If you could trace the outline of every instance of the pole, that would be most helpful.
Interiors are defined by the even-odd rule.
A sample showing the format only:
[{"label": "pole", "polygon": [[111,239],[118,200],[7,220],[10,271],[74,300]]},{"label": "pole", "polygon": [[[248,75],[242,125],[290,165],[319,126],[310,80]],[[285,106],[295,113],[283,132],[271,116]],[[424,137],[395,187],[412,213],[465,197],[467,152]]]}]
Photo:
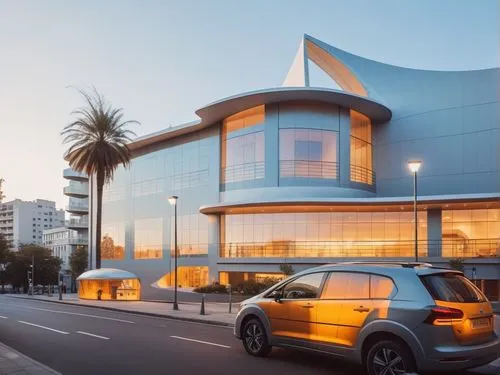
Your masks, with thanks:
[{"label": "pole", "polygon": [[34,283],[35,279],[34,278],[35,275],[34,270],[34,255],[32,255],[32,271],[31,278],[32,276],[31,290],[31,294],[33,297],[34,293]]},{"label": "pole", "polygon": [[232,289],[231,284],[228,285],[229,301],[229,313],[233,312],[232,311]]},{"label": "pole", "polygon": [[174,289],[174,301],[173,310],[179,310],[178,306],[177,295],[178,280],[177,267],[177,251],[178,253],[177,247],[178,249],[177,242],[177,201],[174,206],[174,248],[175,246],[174,253],[174,284],[175,282]]},{"label": "pole", "polygon": [[418,262],[418,228],[417,207],[417,172],[414,172],[414,220],[415,248],[415,262]]}]

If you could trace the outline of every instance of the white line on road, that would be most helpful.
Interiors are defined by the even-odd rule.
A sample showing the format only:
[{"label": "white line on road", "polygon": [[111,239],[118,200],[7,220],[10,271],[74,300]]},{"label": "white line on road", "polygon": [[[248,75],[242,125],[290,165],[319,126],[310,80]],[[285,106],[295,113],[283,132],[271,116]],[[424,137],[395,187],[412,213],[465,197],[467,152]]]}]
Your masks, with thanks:
[{"label": "white line on road", "polygon": [[84,335],[93,337],[105,340],[109,340],[110,339],[109,337],[99,336],[101,335],[92,334],[87,332],[81,331],[77,331],[77,333]]},{"label": "white line on road", "polygon": [[80,313],[68,312],[64,311],[54,310],[39,308],[17,305],[18,306],[29,309],[36,310],[51,312],[63,314],[75,315],[80,316],[95,318],[114,321],[131,324],[135,324],[135,322],[131,321],[114,318],[107,317],[95,315],[86,314]]},{"label": "white line on road", "polygon": [[199,340],[182,337],[176,336],[169,336],[172,338],[188,341],[195,342],[203,344],[215,346],[225,348],[230,348],[230,346],[223,345]]},{"label": "white line on road", "polygon": [[36,327],[48,330],[62,334],[68,335],[69,333],[67,332],[58,330],[44,326],[31,323],[23,321],[17,321],[20,323]]},{"label": "white line on road", "polygon": [[1,319],[8,319],[8,318],[4,316],[0,316]]}]

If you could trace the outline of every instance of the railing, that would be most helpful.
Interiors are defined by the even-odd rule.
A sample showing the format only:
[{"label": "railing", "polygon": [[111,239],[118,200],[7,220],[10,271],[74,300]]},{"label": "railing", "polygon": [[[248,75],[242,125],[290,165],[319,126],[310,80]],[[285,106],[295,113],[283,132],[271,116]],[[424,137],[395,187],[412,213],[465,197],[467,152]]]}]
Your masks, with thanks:
[{"label": "railing", "polygon": [[164,256],[163,255],[161,247],[157,246],[136,246],[133,253],[134,257],[134,259],[160,259]]},{"label": "railing", "polygon": [[83,236],[76,236],[78,237],[61,238],[44,241],[46,245],[67,245],[65,244],[74,245],[87,245],[88,243],[88,238]]},{"label": "railing", "polygon": [[[226,258],[279,257],[302,257],[307,258],[311,257],[340,258],[375,257],[386,258],[414,258],[414,241],[289,241],[275,241],[264,243],[225,243],[221,244],[220,256]],[[422,240],[418,242],[419,257],[433,256],[440,253],[442,248],[442,257],[459,258],[486,257],[500,257],[500,242],[493,240],[469,240],[467,247],[460,247],[447,241],[430,241]]]},{"label": "railing", "polygon": [[335,162],[315,161],[307,160],[280,160],[280,177],[304,177],[313,178],[334,179],[338,179],[339,175],[339,164]]},{"label": "railing", "polygon": [[71,228],[87,228],[89,224],[87,219],[83,220],[75,219],[65,220],[65,226]]},{"label": "railing", "polygon": [[83,181],[86,180],[88,180],[88,176],[85,174],[78,172],[77,172],[71,168],[65,168],[63,172],[63,177],[67,179],[71,179]]},{"label": "railing", "polygon": [[70,203],[70,204],[66,206],[66,211],[80,211],[78,212],[88,211],[88,204],[80,204]]},{"label": "railing", "polygon": [[70,237],[69,240],[69,244],[72,245],[87,245],[88,243],[88,238],[86,237]]},{"label": "railing", "polygon": [[228,183],[244,181],[259,179],[264,178],[265,174],[265,162],[250,162],[252,163],[247,163],[229,166],[222,168],[221,173],[221,183]]},{"label": "railing", "polygon": [[63,192],[66,195],[71,195],[88,196],[89,193],[87,184],[77,185],[71,184],[68,186],[64,187]]},{"label": "railing", "polygon": [[370,185],[374,185],[376,181],[376,179],[375,172],[371,169],[370,169],[356,165],[351,164],[350,167],[350,177],[351,181],[362,183]]}]

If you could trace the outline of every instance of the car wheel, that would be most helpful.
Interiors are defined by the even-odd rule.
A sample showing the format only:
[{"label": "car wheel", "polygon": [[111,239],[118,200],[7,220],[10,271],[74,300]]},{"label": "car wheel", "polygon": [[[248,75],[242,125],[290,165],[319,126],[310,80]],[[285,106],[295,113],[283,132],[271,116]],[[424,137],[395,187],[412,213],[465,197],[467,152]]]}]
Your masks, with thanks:
[{"label": "car wheel", "polygon": [[411,352],[406,345],[398,341],[388,340],[376,342],[369,350],[365,360],[366,370],[369,375],[395,375],[411,373],[415,373],[417,369],[415,363],[413,356]]},{"label": "car wheel", "polygon": [[248,353],[254,356],[263,357],[267,356],[271,352],[271,347],[268,342],[267,334],[260,320],[256,319],[249,319],[244,326],[242,338],[243,344],[245,348]]}]

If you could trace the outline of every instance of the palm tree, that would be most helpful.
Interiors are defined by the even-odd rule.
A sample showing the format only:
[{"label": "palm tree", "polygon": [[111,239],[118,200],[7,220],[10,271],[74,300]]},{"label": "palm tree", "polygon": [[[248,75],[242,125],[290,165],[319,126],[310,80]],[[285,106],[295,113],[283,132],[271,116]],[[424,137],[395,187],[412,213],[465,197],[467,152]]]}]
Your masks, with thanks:
[{"label": "palm tree", "polygon": [[127,144],[135,133],[125,128],[131,123],[140,124],[136,121],[122,121],[123,113],[123,108],[114,108],[94,89],[93,96],[82,90],[78,90],[86,101],[86,106],[77,109],[71,113],[77,116],[77,119],[65,127],[61,133],[64,138],[63,143],[71,144],[64,157],[76,172],[86,173],[90,177],[95,176],[97,189],[96,237],[96,268],[99,269],[101,265],[101,248],[102,202],[103,188],[104,184],[112,180],[116,168],[121,164],[126,167],[130,164],[130,154]]}]

